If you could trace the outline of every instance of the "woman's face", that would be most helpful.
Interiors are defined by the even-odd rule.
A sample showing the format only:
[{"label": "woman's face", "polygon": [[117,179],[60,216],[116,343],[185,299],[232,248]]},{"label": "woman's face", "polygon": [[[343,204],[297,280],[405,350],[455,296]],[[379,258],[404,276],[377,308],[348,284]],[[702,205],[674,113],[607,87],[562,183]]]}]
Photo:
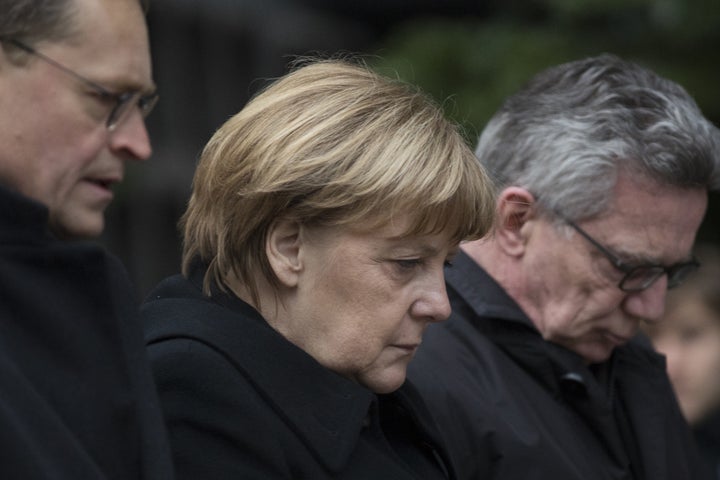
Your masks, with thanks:
[{"label": "woman's face", "polygon": [[720,408],[720,332],[720,317],[698,298],[694,296],[668,311],[662,323],[646,329],[657,350],[666,355],[668,372],[682,410],[689,423],[696,423]]},{"label": "woman's face", "polygon": [[456,253],[458,247],[444,235],[400,236],[406,230],[408,219],[400,216],[391,224],[367,233],[339,227],[302,229],[298,249],[298,274],[296,287],[280,296],[283,321],[274,325],[285,337],[308,353],[324,366],[363,385],[374,392],[387,393],[400,387],[405,378],[407,366],[421,342],[423,331],[429,323],[445,320],[450,315],[450,307],[445,288],[443,266]]}]

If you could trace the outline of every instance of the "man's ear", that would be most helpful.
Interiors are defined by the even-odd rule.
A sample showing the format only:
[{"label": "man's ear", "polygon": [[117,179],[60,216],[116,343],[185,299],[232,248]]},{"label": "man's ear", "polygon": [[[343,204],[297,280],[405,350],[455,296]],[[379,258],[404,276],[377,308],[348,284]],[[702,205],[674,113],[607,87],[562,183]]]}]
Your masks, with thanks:
[{"label": "man's ear", "polygon": [[534,208],[535,200],[533,195],[527,190],[520,187],[512,186],[502,190],[498,198],[496,238],[501,248],[507,253],[512,256],[521,255],[524,251],[526,240],[526,229],[522,229],[534,216]]},{"label": "man's ear", "polygon": [[302,239],[301,231],[302,227],[298,222],[284,219],[280,219],[273,222],[268,233],[266,243],[266,253],[270,265],[281,284],[287,287],[293,287],[297,286],[299,273],[302,268],[302,264],[300,254],[300,250]]}]

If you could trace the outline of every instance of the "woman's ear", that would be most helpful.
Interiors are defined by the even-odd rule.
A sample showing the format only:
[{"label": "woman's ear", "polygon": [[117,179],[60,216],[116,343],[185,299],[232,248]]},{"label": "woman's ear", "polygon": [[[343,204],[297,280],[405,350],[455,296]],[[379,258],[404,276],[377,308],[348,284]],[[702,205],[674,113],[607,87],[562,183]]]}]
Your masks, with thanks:
[{"label": "woman's ear", "polygon": [[266,242],[266,254],[270,265],[281,284],[286,287],[293,287],[297,286],[298,278],[299,274],[302,269],[302,264],[300,256],[300,250],[302,239],[301,231],[302,227],[298,222],[284,219],[279,219],[272,224],[269,230]]},{"label": "woman's ear", "polygon": [[520,187],[513,186],[503,189],[498,197],[496,237],[501,248],[508,254],[512,256],[522,255],[527,237],[527,223],[534,218],[534,208],[535,200],[533,195],[527,190]]}]

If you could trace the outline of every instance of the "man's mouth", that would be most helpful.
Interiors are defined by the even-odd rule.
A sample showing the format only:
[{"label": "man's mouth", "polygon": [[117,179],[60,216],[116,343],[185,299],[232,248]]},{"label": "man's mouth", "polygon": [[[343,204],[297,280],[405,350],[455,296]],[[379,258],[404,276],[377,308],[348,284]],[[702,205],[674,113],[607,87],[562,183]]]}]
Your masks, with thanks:
[{"label": "man's mouth", "polygon": [[112,177],[102,178],[95,177],[93,178],[88,178],[85,180],[105,190],[111,190],[113,186],[120,182],[119,178],[110,178]]},{"label": "man's mouth", "polygon": [[605,337],[612,343],[616,346],[624,345],[626,343],[630,340],[630,338],[613,334],[614,333],[606,332]]}]

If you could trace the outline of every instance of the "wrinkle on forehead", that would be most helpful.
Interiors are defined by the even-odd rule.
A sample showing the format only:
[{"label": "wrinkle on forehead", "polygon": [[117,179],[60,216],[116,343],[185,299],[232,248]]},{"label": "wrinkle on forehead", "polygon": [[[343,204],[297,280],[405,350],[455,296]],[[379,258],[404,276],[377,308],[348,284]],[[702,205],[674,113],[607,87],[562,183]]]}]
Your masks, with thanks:
[{"label": "wrinkle on forehead", "polygon": [[696,233],[703,219],[707,206],[707,193],[704,188],[690,189],[664,185],[645,179],[622,174],[618,178],[614,191],[614,196],[607,213],[587,223],[597,225],[594,231],[601,231],[608,247],[613,248],[617,254],[624,254],[635,257],[639,260],[652,261],[656,263],[672,263],[687,260],[690,256]]}]

